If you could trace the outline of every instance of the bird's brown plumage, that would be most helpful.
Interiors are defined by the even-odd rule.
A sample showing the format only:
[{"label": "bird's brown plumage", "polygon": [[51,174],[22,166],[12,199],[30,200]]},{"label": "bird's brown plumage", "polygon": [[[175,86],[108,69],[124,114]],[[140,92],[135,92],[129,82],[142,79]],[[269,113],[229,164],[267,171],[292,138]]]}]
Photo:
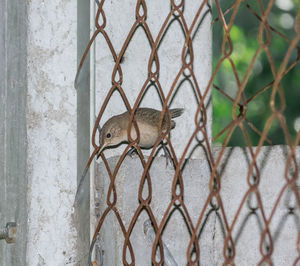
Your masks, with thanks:
[{"label": "bird's brown plumage", "polygon": [[[156,110],[151,108],[138,108],[135,113],[135,120],[136,120],[140,135],[140,139],[139,144],[142,148],[149,148],[153,146],[159,136],[159,123],[160,119],[161,111]],[[118,115],[114,116],[109,119],[104,125],[102,129],[99,137],[100,145],[100,152],[106,147],[117,145],[123,142],[128,142],[128,130],[130,119],[130,114],[128,111]],[[162,131],[167,130],[169,125],[172,130],[176,124],[172,118],[175,118],[179,116],[183,113],[183,109],[179,108],[174,109],[170,109],[170,118],[166,113],[164,116],[162,123]],[[137,137],[136,131],[132,122],[131,129],[131,138],[134,139]]]},{"label": "bird's brown plumage", "polygon": [[[99,138],[100,146],[97,154],[97,158],[99,157],[104,148],[112,146],[117,145],[128,140],[127,130],[128,130],[130,119],[130,114],[127,110],[125,113],[111,117],[103,126],[100,132]],[[149,148],[153,146],[159,136],[159,124],[161,112],[157,110],[149,108],[138,108],[135,113],[135,118],[140,134],[140,138],[139,145],[143,148]],[[173,109],[169,109],[170,115],[165,114],[162,123],[162,131],[167,130],[169,125],[172,130],[176,124],[172,119],[177,117],[182,114],[184,109],[178,108]],[[90,164],[91,160],[90,160],[87,165],[80,180],[77,190],[75,198],[75,204],[77,204],[82,185]],[[131,137],[136,140],[136,131],[132,122],[131,133]]]}]

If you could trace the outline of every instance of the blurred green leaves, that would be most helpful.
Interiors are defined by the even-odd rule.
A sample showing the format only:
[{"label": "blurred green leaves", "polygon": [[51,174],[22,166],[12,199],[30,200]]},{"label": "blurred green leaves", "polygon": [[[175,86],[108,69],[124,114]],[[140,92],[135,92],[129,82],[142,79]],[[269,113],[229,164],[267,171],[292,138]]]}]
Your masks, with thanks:
[{"label": "blurred green leaves", "polygon": [[[233,46],[233,50],[230,56],[236,68],[238,79],[242,82],[252,59],[259,47],[258,39],[259,29],[261,21],[248,9],[244,0],[240,5],[236,18],[230,32],[230,36]],[[284,114],[289,134],[293,141],[297,133],[297,122],[300,129],[300,62],[282,79],[281,86],[286,104]],[[247,112],[246,116],[247,120],[243,124],[252,145],[257,145],[260,139],[260,135],[256,131],[263,131],[268,119],[272,114],[270,106],[271,93],[273,88],[272,86],[247,104]],[[285,0],[288,2],[283,2],[283,0],[276,0],[268,17],[268,24],[291,41],[296,35],[293,25],[291,28],[291,21],[295,22],[296,15],[299,8],[299,1]],[[263,49],[259,54],[256,60],[244,90],[245,101],[253,96],[267,85],[274,80],[274,77],[268,55]],[[217,136],[233,119],[233,102],[231,101],[218,91],[213,88],[213,137]],[[229,59],[225,59],[221,64],[213,83],[229,96],[235,99],[238,91],[237,81]],[[271,41],[269,48],[276,71],[278,71],[289,47],[290,43],[277,33],[271,30]],[[213,23],[213,67],[215,68],[222,57],[222,44],[224,35],[224,31],[220,21]],[[279,120],[275,119],[271,125],[267,135],[273,144],[285,144],[286,140]],[[228,146],[246,146],[245,136],[238,126],[233,133],[229,141]],[[256,1],[248,1],[252,10],[261,16],[260,8]],[[228,132],[227,130],[215,140],[215,145],[222,145]],[[224,12],[236,1],[221,1],[221,7]],[[279,109],[283,104],[278,94],[276,97],[275,105]],[[289,65],[298,58],[296,48],[289,61]],[[231,11],[224,17],[228,23],[233,12]],[[218,14],[216,8],[213,7],[213,19],[217,18]],[[262,1],[265,9],[269,1]],[[265,141],[264,145],[270,145],[271,143]],[[266,33],[264,33],[264,40],[266,40]],[[242,99],[238,102],[242,104]],[[235,114],[239,110],[234,110]],[[289,8],[292,4],[293,8]]]}]

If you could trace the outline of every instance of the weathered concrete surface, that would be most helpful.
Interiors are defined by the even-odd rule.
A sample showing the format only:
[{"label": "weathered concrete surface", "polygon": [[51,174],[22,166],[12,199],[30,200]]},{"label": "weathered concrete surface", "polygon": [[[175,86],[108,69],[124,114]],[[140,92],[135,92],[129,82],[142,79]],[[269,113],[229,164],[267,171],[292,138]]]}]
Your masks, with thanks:
[{"label": "weathered concrete surface", "polygon": [[[273,260],[276,265],[291,265],[297,254],[296,249],[297,229],[299,229],[299,210],[290,211],[295,205],[294,196],[287,190],[284,194],[275,213],[270,227],[274,245]],[[229,149],[228,147],[220,165],[221,173],[221,195],[227,219],[230,225],[242,199],[248,188],[246,180],[247,176],[249,153],[241,148]],[[236,254],[235,261],[236,265],[257,265],[261,258],[259,250],[259,245],[264,225],[260,211],[251,211],[257,205],[257,201],[252,194],[244,205],[232,233],[233,238],[236,244]],[[284,173],[287,151],[281,146],[263,148],[257,160],[260,171],[260,180],[259,190],[265,214],[268,220],[274,204],[284,183]],[[139,204],[138,197],[138,191],[143,168],[138,157],[132,158],[126,157],[117,175],[115,182],[117,194],[117,209],[127,230],[133,216]],[[192,220],[195,225],[209,193],[210,168],[203,154],[202,159],[189,161],[183,169],[184,191],[184,200]],[[224,223],[220,210],[214,212],[210,204],[204,216],[207,220],[201,222],[200,247],[200,265],[221,265],[224,260],[223,256],[224,238]],[[166,168],[165,158],[160,157],[155,159],[151,166],[150,171],[153,192],[150,206],[159,224],[171,199],[171,187],[174,171],[170,166]],[[114,213],[110,211],[104,222],[101,232],[102,248],[104,252],[104,265],[122,265],[122,254],[124,239],[123,234]],[[187,245],[190,237],[182,216],[178,210],[171,215],[163,234],[163,240],[173,256],[178,265],[185,265]],[[143,224],[149,217],[146,211],[142,211],[135,225],[130,238],[134,251],[136,265],[152,265],[150,260],[152,245],[144,233]],[[104,164],[100,162],[97,175],[95,197],[100,205],[96,211],[96,215],[102,214],[106,208],[107,193],[110,181]],[[109,158],[109,165],[112,172],[119,157]],[[297,152],[298,168],[300,163],[300,150],[298,147]],[[219,150],[215,149],[214,155],[218,156]],[[147,190],[143,190],[146,195]]]},{"label": "weathered concrete surface", "polygon": [[[278,206],[270,224],[270,232],[272,236],[274,250],[273,251],[272,260],[275,265],[292,265],[297,256],[296,245],[298,229],[300,228],[299,211],[294,195],[288,188],[282,196]],[[261,235],[265,228],[261,211],[257,209],[258,203],[256,196],[253,192],[245,202],[233,230],[232,235],[236,245],[236,254],[235,261],[236,265],[256,265],[263,258],[259,251]],[[249,164],[252,160],[249,151],[237,147],[233,149],[227,148],[220,170],[223,167],[221,182],[221,195],[229,224],[231,225],[244,195],[249,188],[247,181],[247,177]],[[260,176],[260,181],[258,189],[261,199],[262,205],[266,219],[269,219],[273,208],[281,190],[286,183],[284,174],[287,158],[289,151],[286,146],[273,146],[271,147],[263,147],[257,159],[257,166],[260,173],[253,172],[255,176]],[[224,239],[219,226],[216,226],[216,241],[218,244],[219,256],[217,260],[217,265],[220,265],[223,260],[221,256],[221,249]],[[300,166],[300,149],[298,146],[296,154],[298,169]],[[270,245],[267,237],[263,246],[265,251],[266,246]],[[219,155],[219,150],[215,149],[215,156]],[[293,167],[291,166],[289,173],[293,172]]]},{"label": "weathered concrete surface", "polygon": [[76,243],[76,233],[71,219],[73,201],[76,188],[76,94],[73,85],[76,69],[76,1],[66,0],[60,0],[48,1],[38,0],[36,1],[28,1],[28,90],[27,121],[28,143],[28,204],[29,208],[28,219],[27,265],[74,265],[76,261],[75,247]]},{"label": "weathered concrete surface", "polygon": [[[117,191],[117,207],[123,222],[127,229],[138,206],[138,191],[143,168],[139,158],[126,157],[120,169],[115,182]],[[196,223],[196,219],[202,208],[208,195],[209,167],[205,160],[191,160],[187,164],[183,173],[185,197],[186,206],[191,216],[193,223]],[[171,200],[171,190],[174,172],[171,166],[166,167],[166,163],[165,158],[159,157],[153,163],[150,169],[150,173],[153,192],[150,206],[155,217],[159,224]],[[182,214],[179,210],[175,210],[170,217],[163,235],[163,241],[170,251],[178,265],[184,265],[186,261],[186,250],[189,240],[188,228],[184,221]],[[104,265],[122,265],[122,251],[124,238],[120,227],[116,219],[115,214],[111,211],[106,220],[101,234],[104,244]],[[144,233],[143,223],[149,218],[146,211],[142,211],[136,223],[130,238],[135,254],[136,265],[151,265],[151,261],[152,243]],[[203,261],[208,265],[212,265],[213,259],[213,236],[209,233],[213,231],[214,219],[212,214],[202,233],[200,246],[203,254],[212,254],[203,257]],[[105,210],[106,204],[106,197],[109,184],[109,178],[102,162],[99,166],[99,174],[96,180],[96,200],[99,200],[101,214]],[[109,160],[111,169],[113,170],[118,158],[114,157]],[[144,193],[144,198],[148,193],[147,184]]]}]

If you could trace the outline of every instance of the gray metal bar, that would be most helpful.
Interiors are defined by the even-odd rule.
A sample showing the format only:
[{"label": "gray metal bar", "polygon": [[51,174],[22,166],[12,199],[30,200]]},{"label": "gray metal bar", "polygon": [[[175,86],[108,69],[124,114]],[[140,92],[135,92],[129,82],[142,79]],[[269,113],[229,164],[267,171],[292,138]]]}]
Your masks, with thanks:
[{"label": "gray metal bar", "polygon": [[[89,124],[90,116],[90,103],[89,80],[89,57],[88,55],[79,75],[77,82],[77,159],[77,183],[79,181],[89,158],[90,138]],[[89,219],[90,213],[90,190],[89,171],[81,188],[83,191],[83,196],[76,208],[76,225],[78,233],[78,249],[79,265],[86,266],[88,261],[88,254],[90,242],[90,223]],[[90,0],[77,0],[77,62],[79,63],[90,38]]]},{"label": "gray metal bar", "polygon": [[16,243],[9,245],[4,241],[0,241],[0,265],[6,266],[19,265],[24,265],[26,260],[27,218],[27,204],[26,195],[27,187],[26,164],[26,106],[27,84],[27,1],[19,0],[1,0],[0,5],[0,67],[0,170],[0,225],[4,225],[8,222],[16,222],[17,228]]}]

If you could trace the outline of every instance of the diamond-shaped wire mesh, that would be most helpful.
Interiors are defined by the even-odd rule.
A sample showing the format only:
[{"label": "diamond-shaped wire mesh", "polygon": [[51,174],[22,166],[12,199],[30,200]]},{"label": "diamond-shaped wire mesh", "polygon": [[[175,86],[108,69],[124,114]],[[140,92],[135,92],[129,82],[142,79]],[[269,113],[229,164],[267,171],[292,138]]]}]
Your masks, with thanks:
[{"label": "diamond-shaped wire mesh", "polygon": [[[124,40],[118,51],[113,44],[114,40],[107,30],[111,18],[106,16],[105,0],[97,4],[95,23],[96,29],[80,62],[77,77],[93,42],[98,38],[109,48],[110,56],[113,60],[113,70],[111,74],[111,88],[105,92],[105,99],[98,114],[92,136],[94,151],[89,161],[89,165],[100,149],[97,136],[98,125],[104,122],[103,116],[113,94],[117,91],[121,96],[125,106],[131,115],[131,122],[128,130],[129,142],[122,151],[121,156],[111,163],[102,152],[101,157],[104,163],[100,168],[106,178],[101,198],[103,210],[99,214],[99,222],[92,241],[91,251],[109,216],[113,216],[124,241],[120,243],[122,256],[121,260],[124,265],[136,265],[136,251],[132,236],[141,216],[148,219],[155,235],[151,244],[151,260],[145,264],[162,265],[171,254],[183,252],[185,264],[192,265],[202,265],[204,256],[212,256],[219,264],[228,265],[279,264],[287,262],[296,265],[300,263],[300,246],[299,213],[300,199],[297,187],[299,160],[299,149],[296,153],[300,137],[299,132],[293,140],[287,126],[284,112],[286,107],[285,93],[288,88],[284,88],[281,81],[298,66],[300,33],[299,24],[299,6],[294,19],[294,36],[290,39],[269,24],[269,15],[274,5],[274,1],[234,1],[229,8],[222,8],[219,1],[199,1],[193,17],[185,18],[185,9],[189,1],[169,1],[169,10],[160,16],[162,22],[159,29],[153,33],[148,23],[149,17],[146,0],[138,0],[133,8],[134,17],[128,19],[129,32],[124,33]],[[180,89],[179,83],[187,77],[192,85],[197,104],[193,116],[187,117],[195,126],[190,135],[181,137],[186,140],[184,150],[178,152],[169,135],[170,129],[164,133],[160,127],[160,135],[150,152],[149,156],[145,156],[139,145],[139,137],[132,139],[129,132],[130,126],[137,127],[133,116],[143,100],[143,96],[151,86],[155,86],[162,111],[160,123],[171,104],[175,92]],[[219,52],[220,56],[215,63],[207,84],[199,84],[196,65],[197,51],[194,37],[206,15],[211,13],[212,4],[219,15],[211,21],[212,28],[217,23],[222,27],[223,37]],[[128,88],[124,88],[124,72],[121,65],[124,60],[139,60],[125,56],[130,43],[138,40],[134,36],[142,28],[150,48],[149,56],[143,67],[147,69],[142,86],[138,88],[133,102],[128,96]],[[241,8],[246,9],[258,25],[256,48],[247,65],[241,68],[236,65],[235,57],[238,49],[232,36],[235,22]],[[167,87],[161,85],[161,48],[170,25],[174,19],[180,23],[184,38],[180,53],[181,64],[176,72],[166,73],[172,76],[172,83]],[[231,121],[212,137],[210,127],[210,97],[213,89],[220,93],[232,103]],[[118,203],[120,191],[118,177],[120,171],[127,173],[124,164],[134,167],[139,164],[134,171],[140,174],[137,185],[134,189],[135,208],[127,211],[126,216]],[[266,91],[270,91],[270,99],[265,104],[270,105],[271,113],[262,129],[258,129],[247,116],[247,106]],[[154,161],[162,140],[166,143],[173,161],[170,171],[165,175],[171,178],[166,183],[166,192],[156,186],[155,168],[164,168],[159,162]],[[255,70],[255,63],[263,52],[273,75],[272,80],[267,80],[249,96],[246,92],[250,77]],[[188,241],[181,245],[181,252],[166,248],[168,241],[166,235],[173,218],[179,211],[182,222],[179,226],[178,231],[187,231]],[[234,95],[230,95],[222,87],[217,85],[216,78],[221,71],[224,64],[229,68],[236,88]],[[264,143],[273,144],[267,136],[274,121],[278,122],[285,138],[286,146],[265,148]],[[289,44],[280,64],[276,66],[271,45],[278,38]],[[199,166],[198,161],[186,160],[196,139],[203,150],[204,167]],[[236,129],[241,131],[246,145],[245,149],[231,149],[227,147]],[[205,233],[212,224],[215,234],[210,238],[219,240],[207,248]],[[129,162],[126,155],[133,146],[136,150],[139,157]],[[259,135],[259,140],[255,148],[249,136],[249,130]],[[225,136],[221,147],[214,147],[213,141],[222,135]],[[181,241],[179,232],[172,238],[176,243]],[[159,212],[153,207],[161,204],[165,211]],[[193,171],[189,169],[200,172],[198,176],[190,176]],[[284,246],[292,251],[287,255]],[[214,224],[209,221],[214,214]],[[158,194],[156,190],[166,195]],[[246,257],[247,249],[250,255]]]}]

